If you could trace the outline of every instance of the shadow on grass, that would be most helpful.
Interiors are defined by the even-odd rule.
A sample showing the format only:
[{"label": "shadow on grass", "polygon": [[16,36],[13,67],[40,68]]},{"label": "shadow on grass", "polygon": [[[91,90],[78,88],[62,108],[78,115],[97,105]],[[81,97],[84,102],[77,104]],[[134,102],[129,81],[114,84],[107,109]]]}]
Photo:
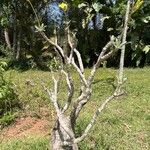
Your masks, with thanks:
[{"label": "shadow on grass", "polygon": [[114,88],[112,89],[116,89],[115,80],[115,78],[108,78],[104,79],[99,79],[94,81],[93,84],[93,85],[98,83],[102,83],[108,85],[110,85]]}]

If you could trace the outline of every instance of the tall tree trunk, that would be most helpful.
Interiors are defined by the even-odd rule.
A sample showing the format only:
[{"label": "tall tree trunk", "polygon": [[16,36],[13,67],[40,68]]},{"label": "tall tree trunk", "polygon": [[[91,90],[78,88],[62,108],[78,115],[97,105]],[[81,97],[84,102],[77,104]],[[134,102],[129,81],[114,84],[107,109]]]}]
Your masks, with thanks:
[{"label": "tall tree trunk", "polygon": [[4,31],[4,35],[6,43],[8,48],[11,49],[11,42],[10,41],[8,28],[5,28]]},{"label": "tall tree trunk", "polygon": [[14,25],[13,38],[13,49],[14,55],[16,53],[17,45],[17,33],[16,26]]},{"label": "tall tree trunk", "polygon": [[14,18],[13,27],[14,25],[13,34],[13,49],[14,55],[15,57],[17,46],[17,20],[16,16],[17,10],[17,5],[16,0],[14,0],[14,5],[15,11]]},{"label": "tall tree trunk", "polygon": [[20,59],[21,51],[21,39],[22,29],[20,29],[18,35],[17,49],[16,58],[16,60],[19,60]]}]

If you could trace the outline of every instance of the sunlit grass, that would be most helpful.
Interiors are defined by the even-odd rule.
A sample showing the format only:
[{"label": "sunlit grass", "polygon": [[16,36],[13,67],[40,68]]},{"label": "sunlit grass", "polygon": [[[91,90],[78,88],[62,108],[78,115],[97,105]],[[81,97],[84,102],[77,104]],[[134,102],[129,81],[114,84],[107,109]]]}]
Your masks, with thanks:
[{"label": "sunlit grass", "polygon": [[49,147],[49,138],[45,137],[35,137],[31,136],[33,137],[27,137],[23,139],[19,139],[15,138],[16,139],[9,140],[6,142],[2,142],[4,143],[0,144],[0,150],[47,150]]},{"label": "sunlit grass", "polygon": [[[110,103],[100,116],[96,124],[92,130],[89,136],[80,145],[80,150],[87,150],[91,149],[96,150],[148,150],[150,143],[150,68],[143,69],[125,69],[125,76],[128,77],[124,87],[126,94],[120,98],[116,99]],[[54,117],[54,111],[49,99],[48,98],[41,85],[42,81],[46,85],[50,87],[52,84],[51,74],[49,72],[37,71],[30,70],[25,72],[19,72],[10,70],[6,73],[6,77],[11,79],[15,83],[18,93],[20,101],[21,100],[25,107],[27,107],[29,112],[40,114],[40,107],[45,107],[49,108],[50,112],[50,117]],[[99,104],[108,96],[113,92],[114,88],[114,83],[116,79],[117,70],[111,69],[99,69],[96,75],[95,80],[93,86],[93,94],[90,101],[87,105],[82,111],[80,116],[76,130],[78,134],[83,131]],[[25,149],[34,150],[45,150],[49,143],[47,140],[41,138],[37,140],[35,137],[35,143],[33,139],[28,144],[29,139],[24,139],[19,141],[7,142],[2,144],[2,150],[8,150],[8,144],[11,148],[11,150],[27,150]],[[62,104],[67,94],[66,85],[62,79],[60,86],[59,99]],[[79,79],[77,74],[73,73],[73,77],[75,84],[75,90],[77,95],[79,84]],[[18,149],[22,146],[26,146],[26,141],[29,147],[22,149]],[[28,79],[32,84],[27,86]],[[89,74],[89,70],[87,69],[85,74]],[[42,146],[39,144],[42,143]]]}]

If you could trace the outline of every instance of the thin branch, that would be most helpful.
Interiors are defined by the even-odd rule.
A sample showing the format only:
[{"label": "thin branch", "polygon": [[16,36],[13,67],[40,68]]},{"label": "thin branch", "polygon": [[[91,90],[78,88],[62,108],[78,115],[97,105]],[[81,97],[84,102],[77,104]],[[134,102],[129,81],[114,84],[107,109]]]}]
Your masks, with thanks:
[{"label": "thin branch", "polygon": [[110,40],[104,47],[102,50],[102,51],[99,56],[95,65],[94,64],[95,68],[98,68],[100,64],[101,60],[101,59],[109,48],[113,45],[114,41],[115,40]]},{"label": "thin branch", "polygon": [[67,30],[67,35],[68,43],[70,47],[71,50],[73,50],[73,48],[74,48],[72,43],[71,40],[70,36],[70,32],[69,25],[66,30]]},{"label": "thin branch", "polygon": [[99,115],[106,107],[108,103],[116,97],[120,96],[123,94],[117,95],[114,93],[113,95],[109,97],[102,103],[93,116],[90,122],[86,128],[84,132],[81,137],[79,137],[75,139],[75,143],[78,143],[82,141],[83,139],[84,141],[84,139],[88,134],[95,123]]},{"label": "thin branch", "polygon": [[[123,34],[122,43],[125,43],[126,41],[128,26],[129,19],[130,9],[131,2],[132,1],[128,0],[127,5],[126,13],[125,18],[124,27]],[[121,51],[120,64],[119,71],[118,80],[120,81],[118,81],[121,85],[124,81],[123,80],[124,77],[123,76],[124,63],[125,51],[125,45],[123,45]]]},{"label": "thin branch", "polygon": [[[76,48],[74,48],[74,46],[71,41],[70,35],[70,31],[68,26],[67,31],[68,43],[70,47],[71,50],[68,62],[70,65],[71,61],[73,65],[79,74],[80,78],[81,85],[80,89],[81,87],[81,91],[83,91],[84,85],[85,87],[87,83],[85,77],[83,73],[84,73],[84,71],[83,62],[80,54]],[[77,66],[75,62],[73,57],[73,53],[75,53],[77,57],[78,61],[79,67]]]},{"label": "thin branch", "polygon": [[[56,48],[64,59],[66,60],[66,57],[62,48],[56,43],[55,43],[47,37],[47,35],[43,32],[39,32],[44,39],[48,42],[55,47],[56,47]],[[56,42],[56,41],[55,40],[55,42]]]},{"label": "thin branch", "polygon": [[56,97],[54,93],[50,88],[50,90],[44,86],[44,89],[48,94],[52,102],[57,113],[57,115],[61,112],[61,108],[60,110]]},{"label": "thin branch", "polygon": [[117,47],[113,50],[112,50],[103,56],[101,58],[100,62],[102,62],[108,59],[109,58],[116,52],[123,47],[126,43],[126,40],[125,42],[119,45],[119,47]]},{"label": "thin branch", "polygon": [[56,25],[54,28],[54,32],[55,44],[58,45],[58,41],[57,34]]},{"label": "thin branch", "polygon": [[97,110],[93,116],[90,122],[86,128],[84,132],[81,137],[78,137],[75,141],[75,143],[79,143],[80,142],[86,137],[90,130],[93,126],[97,119],[97,118],[104,108],[105,108],[109,101],[111,101],[114,97],[114,95],[113,95],[109,97],[103,102],[103,103]]},{"label": "thin branch", "polygon": [[75,50],[71,49],[70,55],[68,59],[68,63],[71,64],[71,63],[73,56],[74,51]]},{"label": "thin branch", "polygon": [[54,83],[54,95],[56,100],[57,100],[57,96],[58,86],[58,80],[56,80],[56,79],[53,74],[53,78],[52,76]]},{"label": "thin branch", "polygon": [[73,44],[71,43],[70,32],[69,27],[67,27],[67,33],[68,43],[70,47],[70,49],[71,49],[69,58],[68,63],[70,64],[72,60],[73,56],[74,48],[73,49]]},{"label": "thin branch", "polygon": [[71,122],[71,123],[73,127],[75,123],[77,118],[78,118],[80,112],[84,105],[87,103],[91,96],[92,90],[89,88],[84,89],[86,88],[84,87],[83,91],[82,91],[80,96],[75,100],[72,110],[70,114]]},{"label": "thin branch", "polygon": [[110,41],[106,44],[106,45],[102,50],[102,51],[99,56],[95,65],[94,64],[92,71],[91,69],[91,73],[88,79],[88,83],[91,84],[92,84],[93,78],[94,80],[94,76],[96,72],[96,71],[100,64],[101,63],[109,58],[120,49],[126,44],[126,41],[122,42],[118,47],[114,47],[116,48],[112,50],[106,54],[105,54],[109,47],[110,48],[112,45],[113,47],[114,41],[112,40]]},{"label": "thin branch", "polygon": [[93,67],[91,71],[91,73],[88,79],[89,84],[93,83],[92,82],[97,69],[99,66],[101,62],[101,59],[106,52],[113,44],[114,40],[110,40],[105,46],[102,50],[98,58],[96,63]]},{"label": "thin branch", "polygon": [[115,98],[123,95],[124,93],[125,92],[120,92],[120,86],[121,86],[118,82],[118,84],[115,91],[114,92],[110,97],[106,98],[106,99],[98,108],[92,118],[90,122],[87,126],[82,135],[79,137],[75,139],[75,143],[78,143],[82,141],[83,139],[84,141],[84,139],[88,134],[95,123],[97,119],[103,110],[107,107],[108,103],[114,99]]},{"label": "thin branch", "polygon": [[74,135],[67,125],[68,121],[67,119],[62,112],[59,106],[57,99],[57,95],[58,83],[58,79],[57,81],[53,75],[54,86],[54,90],[52,91],[53,90],[49,90],[44,86],[45,91],[47,92],[50,98],[53,103],[53,105],[56,111],[57,115],[60,125],[68,135],[72,138],[74,138]]},{"label": "thin branch", "polygon": [[62,71],[65,75],[66,76],[66,80],[68,88],[68,97],[67,101],[64,106],[62,112],[63,113],[68,109],[71,103],[72,98],[74,93],[74,88],[72,79],[70,75],[70,73],[68,73],[63,70]]},{"label": "thin branch", "polygon": [[74,60],[74,59],[73,57],[71,62],[74,67],[79,74],[80,78],[82,81],[85,87],[86,85],[87,87],[87,82],[84,75],[80,69],[77,65]]},{"label": "thin branch", "polygon": [[61,111],[60,107],[59,109],[59,103],[58,105],[57,99],[58,85],[58,80],[55,79],[54,75],[52,75],[52,77],[54,84],[54,89],[52,90],[51,88],[50,90],[43,85],[44,90],[47,92],[50,98],[53,103],[55,109],[58,115]]},{"label": "thin branch", "polygon": [[83,62],[81,56],[81,55],[75,47],[74,50],[74,51],[78,59],[79,66],[82,73],[84,73],[84,69]]}]

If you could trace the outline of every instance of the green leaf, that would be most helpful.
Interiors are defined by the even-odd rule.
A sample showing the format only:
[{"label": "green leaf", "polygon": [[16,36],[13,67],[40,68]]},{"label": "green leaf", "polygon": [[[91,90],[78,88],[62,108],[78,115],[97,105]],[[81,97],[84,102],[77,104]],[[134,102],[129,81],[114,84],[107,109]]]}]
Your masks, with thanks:
[{"label": "green leaf", "polygon": [[0,99],[4,98],[3,97],[3,94],[1,92],[0,94]]},{"label": "green leaf", "polygon": [[150,19],[150,16],[146,16],[148,17],[142,18],[142,21],[145,23],[149,23]]},{"label": "green leaf", "polygon": [[8,25],[8,19],[5,17],[3,17],[0,21],[0,23],[3,27]]},{"label": "green leaf", "polygon": [[99,12],[100,9],[102,9],[102,4],[98,3],[94,3],[92,6],[95,11],[98,12]]},{"label": "green leaf", "polygon": [[3,72],[6,70],[4,68],[0,68],[0,71]]},{"label": "green leaf", "polygon": [[150,51],[150,45],[146,45],[143,50],[146,54]]},{"label": "green leaf", "polygon": [[0,66],[5,67],[7,67],[7,63],[5,62],[0,62]]},{"label": "green leaf", "polygon": [[107,31],[113,31],[115,29],[111,28],[108,28]]},{"label": "green leaf", "polygon": [[78,8],[82,8],[87,6],[87,4],[83,3],[82,3],[78,5]]},{"label": "green leaf", "polygon": [[37,26],[35,24],[36,32],[44,32],[45,30],[46,25],[45,27],[43,23],[41,25]]},{"label": "green leaf", "polygon": [[105,16],[107,17],[103,17],[102,20],[105,21],[105,19],[109,19],[111,17],[109,16]]}]

